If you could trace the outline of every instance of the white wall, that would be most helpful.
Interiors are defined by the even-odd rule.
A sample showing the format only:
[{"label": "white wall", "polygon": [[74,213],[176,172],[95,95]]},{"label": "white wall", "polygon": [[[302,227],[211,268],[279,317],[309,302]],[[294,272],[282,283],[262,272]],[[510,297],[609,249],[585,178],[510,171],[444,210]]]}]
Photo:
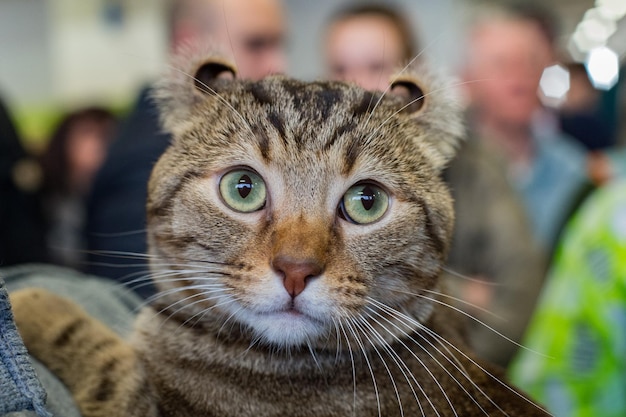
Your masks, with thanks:
[{"label": "white wall", "polygon": [[[50,36],[50,46],[52,50],[51,68],[53,72],[52,76],[55,81],[54,95],[55,99],[73,103],[90,100],[123,98],[136,93],[137,85],[158,74],[165,55],[165,37],[163,31],[163,15],[162,2],[153,0],[140,0],[126,1],[120,9],[116,8],[123,2],[106,0],[53,0],[51,9],[52,30]],[[107,17],[107,11],[122,10],[121,19]]]},{"label": "white wall", "polygon": [[[22,109],[32,106],[55,105],[68,108],[90,102],[104,102],[117,101],[134,95],[139,84],[158,73],[162,67],[165,53],[165,37],[163,27],[163,0],[134,0],[130,1],[112,0],[1,0],[0,5],[0,89],[14,107]],[[117,4],[123,4],[123,20],[108,19],[105,11]]]},{"label": "white wall", "polygon": [[51,51],[49,42],[50,24],[48,17],[48,2],[40,0],[0,0],[0,93],[12,102],[36,102],[51,95],[53,80],[51,72],[49,71]]}]

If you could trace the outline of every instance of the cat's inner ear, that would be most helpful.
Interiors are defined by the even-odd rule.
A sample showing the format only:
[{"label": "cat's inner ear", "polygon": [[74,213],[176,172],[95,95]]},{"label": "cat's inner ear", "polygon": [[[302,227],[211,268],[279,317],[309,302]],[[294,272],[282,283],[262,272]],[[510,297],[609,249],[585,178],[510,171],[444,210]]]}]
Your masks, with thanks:
[{"label": "cat's inner ear", "polygon": [[234,67],[226,62],[211,60],[200,65],[195,72],[194,77],[194,87],[200,92],[206,94],[216,94],[216,89],[220,83],[231,81],[236,78],[236,71]]},{"label": "cat's inner ear", "polygon": [[390,90],[392,94],[398,97],[405,103],[402,109],[402,112],[412,115],[416,115],[422,112],[426,105],[426,97],[423,90],[415,79],[406,77],[407,78],[400,77],[393,80],[390,87]]}]

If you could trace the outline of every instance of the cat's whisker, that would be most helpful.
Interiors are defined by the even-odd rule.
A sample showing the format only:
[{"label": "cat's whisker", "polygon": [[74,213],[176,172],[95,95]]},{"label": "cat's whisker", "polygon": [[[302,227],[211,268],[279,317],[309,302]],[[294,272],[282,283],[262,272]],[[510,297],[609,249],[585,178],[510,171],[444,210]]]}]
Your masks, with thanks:
[{"label": "cat's whisker", "polygon": [[[143,305],[149,305],[154,304],[158,300],[163,298],[180,292],[184,292],[190,290],[198,290],[209,289],[213,288],[213,285],[214,284],[199,284],[195,285],[178,287],[171,288],[166,290],[162,290],[144,300]],[[223,288],[223,286],[218,285],[214,287],[217,289]],[[173,304],[174,305],[185,301],[184,300],[180,300]]]},{"label": "cat's whisker", "polygon": [[[438,296],[444,297],[452,300],[467,306],[491,316],[496,319],[503,320],[502,317],[492,312],[487,309],[465,300],[464,299],[447,294],[444,292],[432,290],[425,289],[421,289],[421,291]],[[406,292],[401,290],[390,289],[390,291],[404,293],[406,294]]]},{"label": "cat's whisker", "polygon": [[362,324],[363,317],[353,319],[353,323],[363,336],[369,344],[371,348],[376,354],[379,358],[388,375],[398,402],[399,409],[402,417],[404,416],[404,412],[401,399],[395,379],[385,360],[379,350],[376,343],[372,339]]},{"label": "cat's whisker", "polygon": [[204,298],[187,304],[187,302],[194,299],[202,296],[202,293],[195,293],[178,301],[178,302],[171,305],[165,306],[156,311],[152,314],[151,319],[154,319],[168,311],[174,306],[178,304],[184,304],[183,306],[173,311],[163,320],[159,326],[159,330],[161,330],[163,325],[182,310],[192,307],[197,304],[204,302]]},{"label": "cat's whisker", "polygon": [[[227,18],[226,7],[226,2],[222,2],[221,5],[222,16],[227,36],[229,46],[232,54],[232,58],[236,67],[238,67],[237,62],[236,53],[235,55],[235,50],[231,34],[229,23],[229,19]],[[267,72],[265,73],[269,73],[271,72]]]},{"label": "cat's whisker", "polygon": [[433,90],[418,97],[410,101],[403,106],[398,109],[385,119],[381,123],[378,127],[373,130],[369,136],[364,140],[367,145],[383,127],[391,120],[395,118],[399,114],[417,102],[431,95],[464,85],[477,82],[483,82],[489,79],[476,79],[478,80],[466,81],[457,83],[449,84],[444,87]]},{"label": "cat's whisker", "polygon": [[[404,377],[420,409],[422,416],[425,416],[425,414],[416,392],[415,391],[412,383],[404,369],[407,369],[416,385],[428,401],[430,401],[428,397],[419,383],[411,373],[410,369],[394,351],[375,328],[367,321],[368,317],[364,316],[359,319],[363,333],[365,333],[368,329],[375,339],[377,339],[380,345],[396,365]],[[370,340],[373,348],[378,354],[389,375],[395,390],[400,408],[401,415],[404,415],[402,404],[394,379],[385,361],[382,357],[373,341]],[[433,408],[438,415],[438,413],[435,407]]]},{"label": "cat's whisker", "polygon": [[[135,290],[152,285],[158,281],[161,274],[182,274],[185,272],[191,274],[199,274],[208,273],[224,275],[228,275],[228,272],[221,271],[219,267],[226,265],[222,263],[212,262],[207,265],[193,265],[189,262],[197,263],[201,262],[208,263],[203,261],[189,261],[186,263],[170,263],[162,262],[158,263],[154,262],[146,263],[119,264],[103,262],[90,262],[89,265],[105,266],[115,268],[126,268],[130,267],[137,268],[141,267],[145,269],[127,274],[121,277],[119,285],[123,288]],[[123,257],[129,259],[135,258],[135,255],[124,255]],[[109,256],[118,257],[122,256],[112,254]],[[195,269],[180,269],[183,268],[188,268],[191,266]],[[136,259],[142,259],[141,254]],[[149,260],[149,255],[143,255]],[[158,271],[154,271],[157,267]]]},{"label": "cat's whisker", "polygon": [[[152,317],[153,319],[169,310],[173,307],[180,304],[184,304],[183,307],[177,309],[170,313],[166,319],[161,323],[161,326],[170,319],[181,311],[188,308],[192,307],[200,303],[211,301],[218,298],[219,296],[214,297],[210,298],[206,297],[207,293],[219,292],[223,292],[226,290],[217,289],[219,290],[212,290],[209,292],[198,292],[191,295],[183,298],[172,304],[163,307],[154,313]],[[198,297],[202,297],[201,299],[188,304],[187,303],[188,301]],[[175,292],[182,292],[186,290],[186,288],[180,288]],[[156,298],[161,298],[167,296],[166,294]]]},{"label": "cat's whisker", "polygon": [[529,348],[515,341],[509,337],[505,335],[493,327],[476,317],[451,304],[442,301],[435,298],[430,297],[418,293],[414,293],[406,291],[396,290],[398,292],[417,297],[436,303],[455,311],[467,317],[485,327],[499,336],[518,347],[528,351],[534,354],[540,355],[545,358],[549,358],[549,356],[542,353]]},{"label": "cat's whisker", "polygon": [[99,261],[90,261],[88,262],[84,262],[85,265],[112,268],[119,268],[119,269],[131,267],[143,267],[148,268],[150,264],[143,262],[145,263],[132,263],[134,264],[124,263],[105,262]]},{"label": "cat's whisker", "polygon": [[131,236],[146,233],[148,228],[141,228],[143,229],[138,229],[121,232],[117,232],[113,233],[113,232],[108,233],[104,232],[89,232],[89,236],[101,238],[117,238]]},{"label": "cat's whisker", "polygon": [[[426,326],[410,317],[394,310],[406,320],[414,324],[419,326],[420,329],[435,339],[448,346],[458,353],[483,372],[499,384],[520,398],[539,409],[543,409],[541,407],[512,388],[494,375],[452,343],[446,339],[430,329]],[[500,406],[493,401],[478,387],[472,382],[475,387],[497,408],[505,415],[508,415]],[[471,383],[471,380],[465,371],[464,373]]]},{"label": "cat's whisker", "polygon": [[[367,126],[376,110],[386,95],[390,91],[392,86],[394,82],[398,80],[400,76],[408,70],[413,64],[416,61],[432,46],[436,43],[443,37],[443,32],[436,37],[436,38],[431,41],[417,54],[396,74],[394,74],[391,81],[387,86],[378,99],[365,122],[364,125]],[[369,104],[368,106],[368,112],[369,110]]]},{"label": "cat's whisker", "polygon": [[354,328],[354,320],[351,316],[348,320],[344,322],[350,332],[353,336],[355,341],[359,347],[362,353],[362,357],[363,357],[369,370],[375,393],[376,400],[378,412],[378,417],[382,417],[382,413],[379,390],[371,363],[364,345],[362,341],[357,333]]},{"label": "cat's whisker", "polygon": [[[203,280],[210,277],[200,277],[195,274],[214,274],[218,276],[228,276],[228,273],[218,270],[201,269],[197,268],[191,269],[178,269],[182,265],[172,265],[170,269],[149,270],[132,273],[122,277],[125,281],[125,285],[131,285],[143,282],[147,280],[151,280],[156,283],[159,282],[165,282],[162,277],[177,276],[182,276],[181,281],[188,280]],[[194,274],[194,278],[189,278],[188,275]],[[138,277],[131,280],[127,279],[137,276]]]},{"label": "cat's whisker", "polygon": [[[445,351],[445,353],[440,350],[437,346],[433,345],[431,341],[426,338],[416,330],[415,334],[421,339],[434,349],[462,374],[469,379],[469,373],[462,363],[446,345],[442,344],[439,340],[435,339]],[[410,316],[390,307],[385,304],[370,298],[370,302],[376,305],[376,307],[390,315],[410,328],[414,328],[418,330],[422,328],[421,324],[416,320]],[[423,349],[422,344],[412,338],[409,339],[415,343]],[[443,365],[439,365],[444,369]],[[432,354],[428,354],[432,357]]]},{"label": "cat's whisker", "polygon": [[241,353],[241,357],[242,357],[249,353],[255,346],[259,345],[262,339],[263,338],[259,335],[252,338],[250,341],[248,348]]},{"label": "cat's whisker", "polygon": [[[446,340],[432,331],[425,332],[430,335],[436,341],[441,344],[448,354],[448,356],[438,348],[427,338],[419,332],[414,333],[423,340],[445,359],[456,369],[461,373],[469,383],[493,405],[503,413],[507,415],[489,396],[472,380],[464,366],[458,360],[454,354],[443,344],[441,340]],[[479,408],[485,415],[489,415],[484,409],[460,382],[457,378],[453,376],[441,362],[435,358],[433,354],[424,349],[419,342],[415,341],[412,337],[408,337],[421,348],[445,371]],[[383,309],[400,321],[405,321],[417,325],[421,331],[427,328],[408,316],[388,306],[382,305]],[[451,356],[454,360],[450,359]]]},{"label": "cat's whisker", "polygon": [[[421,329],[423,330],[432,337],[441,342],[446,344],[451,347],[476,366],[483,372],[498,383],[521,398],[522,398],[531,404],[538,406],[533,403],[514,390],[494,375],[481,366],[474,360],[466,354],[461,351],[460,349],[440,335],[425,326]],[[485,393],[478,387],[474,383],[474,385],[494,406],[506,416],[509,414],[507,413]]]},{"label": "cat's whisker", "polygon": [[350,342],[344,326],[341,320],[337,320],[338,326],[339,324],[339,329],[344,337],[345,337],[349,355],[352,368],[353,392],[353,417],[356,412],[356,401],[357,397],[356,384],[356,367],[354,359],[354,356]]},{"label": "cat's whisker", "polygon": [[212,281],[224,277],[228,277],[232,275],[231,273],[218,269],[197,268],[187,269],[176,269],[151,271],[150,276],[153,279],[155,283],[165,282],[166,277],[171,276],[179,276],[181,281],[188,281],[192,282],[205,281]]},{"label": "cat's whisker", "polygon": [[[220,267],[233,267],[234,265],[230,263],[204,259],[183,258],[179,258],[177,262],[165,262],[161,256],[147,253],[142,253],[123,251],[110,251],[112,250],[102,251],[84,251],[89,254],[94,254],[117,259],[129,259],[146,260],[150,263],[122,264],[94,262],[86,262],[90,265],[97,265],[122,268],[131,267],[149,267],[153,269],[158,267],[169,268],[192,267],[197,268]],[[144,273],[140,271],[125,276],[124,278],[132,276],[138,273]]]},{"label": "cat's whisker", "polygon": [[122,251],[110,250],[85,250],[81,252],[88,254],[95,255],[112,258],[125,259],[159,259],[158,256],[152,254],[139,252]]},{"label": "cat's whisker", "polygon": [[[240,307],[228,316],[224,321],[216,333],[218,338],[220,336],[222,331],[225,327],[228,322],[233,318],[241,311],[243,310],[243,307],[240,306]],[[231,328],[232,332],[232,328],[235,323],[233,320],[230,324]]]},{"label": "cat's whisker", "polygon": [[[449,401],[445,392],[440,386],[435,376],[431,372],[422,360],[415,355],[397,336],[384,325],[374,317],[372,315],[375,311],[370,304],[365,307],[367,311],[361,319],[371,330],[371,332],[376,334],[381,344],[391,350],[390,355],[394,355],[402,364],[406,366],[404,362],[400,357],[397,352],[394,351],[382,335],[374,327],[369,321],[371,320],[383,329],[396,341],[400,342],[402,346],[406,348],[413,357],[418,360],[418,361],[439,387],[445,398]],[[422,393],[433,408],[438,415],[438,412],[421,386],[415,379],[415,377],[411,374],[412,379],[413,379]],[[418,343],[416,343],[422,350],[424,348]],[[452,407],[452,408],[454,412],[454,407]],[[383,317],[379,314],[380,317]]]},{"label": "cat's whisker", "polygon": [[[436,384],[444,396],[446,400],[451,407],[452,411],[457,415],[454,407],[451,403],[445,391],[437,379],[432,373],[426,364],[398,337],[385,326],[373,317],[372,317],[371,313],[376,313],[379,317],[384,318],[383,316],[375,312],[370,304],[369,306],[365,307],[370,311],[365,315],[366,319],[373,321],[386,331],[408,351],[420,364],[430,376]],[[411,376],[426,399],[437,414],[439,413],[434,405],[419,383],[415,379],[415,378],[411,373]],[[419,348],[428,353],[431,358],[436,360],[432,354],[425,349],[424,349],[422,345],[413,339],[414,342]],[[393,353],[404,365],[404,362],[399,357],[397,352],[393,351]],[[388,344],[380,334],[381,343]],[[408,336],[408,333],[396,326],[396,328]],[[375,331],[370,323],[367,324]],[[422,408],[421,403],[419,405],[421,410]]]},{"label": "cat's whisker", "polygon": [[[333,325],[335,341],[335,366],[339,363],[342,350],[342,342],[340,337],[340,333],[338,322],[338,320],[333,317],[330,317],[331,321]],[[330,335],[329,337],[328,341],[329,339],[330,341]]]},{"label": "cat's whisker", "polygon": [[[416,330],[422,329],[423,325],[420,321],[411,316],[389,306],[377,300],[368,297],[368,301],[375,307],[389,315],[390,317],[394,317],[408,328],[414,330],[416,335],[417,335],[440,353],[444,357],[449,361],[451,356],[456,363],[460,372],[466,375],[469,374],[461,362],[453,354],[449,349],[446,349],[447,354],[441,351]],[[412,341],[422,347],[421,344],[413,339]]]},{"label": "cat's whisker", "polygon": [[[156,293],[141,301],[141,303],[134,309],[137,311],[156,302],[156,301],[165,297],[185,290],[185,288],[173,288],[166,290],[162,290]],[[199,288],[207,290],[219,289],[224,288],[220,286],[215,284],[203,284]],[[146,283],[136,286],[139,287],[149,284]]]},{"label": "cat's whisker", "polygon": [[442,270],[447,273],[451,276],[457,278],[464,279],[462,280],[473,282],[492,287],[502,286],[503,284],[478,278],[475,278],[455,271],[443,265]]},{"label": "cat's whisker", "polygon": [[[480,408],[483,413],[487,415],[484,409],[458,380],[434,355],[426,349],[408,333],[379,313],[368,306],[371,312],[401,332],[402,335],[414,343],[432,359],[468,396]],[[401,339],[383,325],[376,319],[370,316],[373,320],[388,332],[398,342],[420,363],[433,379],[453,411],[455,415],[458,415],[454,407],[445,391],[439,382],[426,365]],[[482,392],[469,377],[466,370],[459,367],[427,339],[417,332],[415,333],[426,342],[456,368],[471,383],[480,391]],[[382,306],[376,306],[378,309],[386,311],[386,313],[400,321],[405,322],[407,316],[392,308],[383,304]],[[374,302],[379,303],[375,300],[369,300]],[[384,310],[382,307],[386,307]]]},{"label": "cat's whisker", "polygon": [[[215,309],[224,305],[235,302],[235,299],[227,299],[204,309],[185,320],[179,327],[179,329],[186,327],[190,323],[195,319],[195,323],[191,324],[191,328],[195,326],[203,319],[206,314]],[[204,301],[211,301],[219,299],[223,299],[223,296],[219,295],[216,297],[204,297]],[[204,296],[209,293],[216,292],[220,291],[211,291],[201,294]]]},{"label": "cat's whisker", "polygon": [[[221,306],[234,302],[233,298],[225,301],[219,302],[208,307],[204,308],[200,311],[189,317],[178,326],[177,332],[186,327],[194,327],[204,316],[206,314],[212,310]],[[222,300],[224,296],[219,295],[208,297],[207,298],[207,294],[211,294],[214,292],[219,292],[221,291],[212,291],[197,294],[202,297],[202,298],[186,305],[178,309],[174,312],[168,316],[168,318],[164,321],[167,321],[175,315],[181,311],[187,308],[200,304],[217,300]],[[197,318],[196,322],[190,325],[189,324]]]},{"label": "cat's whisker", "polygon": [[306,345],[315,364],[318,369],[318,370],[322,371],[323,369],[315,353],[315,351],[311,343],[311,341],[309,337],[307,337],[306,340]]},{"label": "cat's whisker", "polygon": [[196,77],[190,74],[183,70],[172,65],[168,65],[169,68],[191,79],[198,84],[196,85],[202,88],[204,92],[215,96],[243,122],[243,126],[254,136],[254,131],[248,121],[233,105],[214,89]]}]

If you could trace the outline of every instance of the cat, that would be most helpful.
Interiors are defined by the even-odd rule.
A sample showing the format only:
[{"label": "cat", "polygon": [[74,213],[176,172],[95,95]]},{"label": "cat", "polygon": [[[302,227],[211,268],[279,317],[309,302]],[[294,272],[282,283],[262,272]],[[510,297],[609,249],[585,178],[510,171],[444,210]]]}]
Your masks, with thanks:
[{"label": "cat", "polygon": [[502,370],[475,359],[463,340],[462,331],[440,288],[439,277],[450,243],[454,215],[450,196],[440,176],[464,134],[461,112],[449,86],[414,66],[395,78],[388,93],[369,92],[351,84],[324,81],[304,82],[277,75],[256,82],[237,80],[235,66],[216,55],[203,58],[183,58],[161,84],[156,93],[164,128],[172,134],[172,144],[156,165],[149,184],[148,213],[149,260],[159,295],[139,313],[131,341],[124,341],[70,301],[36,288],[12,294],[17,323],[30,352],[48,366],[68,386],[85,417],[108,416],[156,417],[227,416],[357,417],[378,416],[544,416],[548,413],[504,381]]}]

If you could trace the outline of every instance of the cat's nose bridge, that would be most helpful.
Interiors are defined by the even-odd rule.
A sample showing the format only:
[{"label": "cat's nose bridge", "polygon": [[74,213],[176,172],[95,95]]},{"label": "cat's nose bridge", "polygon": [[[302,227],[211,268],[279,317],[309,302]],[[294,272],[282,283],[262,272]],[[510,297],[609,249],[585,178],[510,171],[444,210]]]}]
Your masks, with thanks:
[{"label": "cat's nose bridge", "polygon": [[270,261],[270,266],[278,273],[283,275],[285,288],[294,297],[303,291],[309,279],[319,275],[324,271],[327,261],[327,257],[330,241],[330,232],[322,222],[306,221],[300,218],[282,222],[272,235]]},{"label": "cat's nose bridge", "polygon": [[302,217],[282,220],[273,231],[271,241],[271,254],[273,258],[281,255],[288,255],[295,259],[301,258],[306,259],[314,259],[323,260],[326,256],[330,239],[330,231],[328,226],[325,222],[321,221],[306,220]]}]

